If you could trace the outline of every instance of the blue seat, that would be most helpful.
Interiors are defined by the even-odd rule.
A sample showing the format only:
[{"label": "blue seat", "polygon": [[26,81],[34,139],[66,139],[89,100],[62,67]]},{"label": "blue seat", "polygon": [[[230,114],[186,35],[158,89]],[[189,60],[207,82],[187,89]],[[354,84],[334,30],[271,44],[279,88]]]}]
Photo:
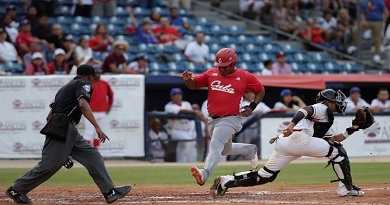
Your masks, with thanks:
[{"label": "blue seat", "polygon": [[326,71],[326,69],[325,69],[323,64],[321,63],[315,62],[317,63],[309,62],[311,63],[307,63],[307,67],[308,71],[310,71],[312,73],[322,73]]},{"label": "blue seat", "polygon": [[307,67],[306,63],[303,63],[293,62],[291,63],[290,64],[291,68],[294,73],[307,73],[309,72]]},{"label": "blue seat", "polygon": [[166,63],[162,63],[152,62],[154,63],[150,63],[149,66],[149,71],[151,72],[155,72],[157,71],[159,73],[167,73],[168,71],[168,67]]},{"label": "blue seat", "polygon": [[208,35],[205,35],[204,41],[206,44],[219,43],[219,39],[216,37]]},{"label": "blue seat", "polygon": [[259,53],[264,51],[262,46],[260,45],[255,44],[251,43],[249,43],[245,45],[245,50],[248,52],[255,53]]},{"label": "blue seat", "polygon": [[197,23],[200,25],[208,26],[212,26],[216,24],[215,20],[213,19],[208,18],[204,17],[201,17],[197,19]]},{"label": "blue seat", "polygon": [[223,47],[220,47],[220,45],[216,43],[212,43],[214,44],[210,44],[209,47],[211,53],[215,53],[221,49]]},{"label": "blue seat", "polygon": [[148,17],[149,16],[151,12],[147,9],[145,9],[141,7],[135,7],[134,9],[133,7],[133,12],[134,16]]},{"label": "blue seat", "polygon": [[56,23],[63,25],[64,24],[72,24],[74,23],[74,19],[72,17],[66,16],[57,16],[56,21]]},{"label": "blue seat", "polygon": [[70,28],[70,32],[75,35],[82,35],[89,34],[91,33],[89,28],[86,26],[80,25],[76,23],[72,24]]},{"label": "blue seat", "polygon": [[237,36],[237,42],[242,44],[246,44],[251,43],[251,44],[255,43],[254,37],[250,35],[246,35],[240,34],[242,35]]},{"label": "blue seat", "polygon": [[245,34],[246,30],[245,28],[239,26],[233,25],[229,27],[228,30],[230,35],[240,35]]},{"label": "blue seat", "polygon": [[260,44],[270,43],[272,41],[271,38],[261,35],[255,35],[254,38],[255,43],[262,43]]},{"label": "blue seat", "polygon": [[237,43],[237,39],[232,36],[227,35],[223,35],[219,38],[219,42],[222,43],[229,44],[233,43]]},{"label": "blue seat", "polygon": [[285,54],[290,54],[300,52],[303,50],[299,47],[294,45],[287,44],[285,44],[281,46],[283,52],[287,53]]},{"label": "blue seat", "polygon": [[5,72],[9,72],[13,74],[22,74],[24,71],[23,65],[18,63],[11,62],[7,62],[5,63],[4,64],[4,70]]},{"label": "blue seat", "polygon": [[329,73],[339,73],[344,70],[343,66],[335,62],[331,61],[327,62],[323,65],[325,66],[325,71]]},{"label": "blue seat", "polygon": [[176,53],[172,55],[173,59],[178,62],[180,62],[185,61],[185,57],[184,54],[180,53]]},{"label": "blue seat", "polygon": [[270,60],[274,61],[275,59],[274,55],[271,55],[265,52],[262,52],[258,54],[259,60],[261,61]]},{"label": "blue seat", "polygon": [[295,53],[294,56],[294,60],[300,62],[307,62],[312,60],[311,56],[308,54],[304,52],[298,52],[300,53]]},{"label": "blue seat", "polygon": [[311,55],[312,59],[319,62],[323,62],[331,60],[331,59],[328,53],[321,52],[317,52],[312,54]]},{"label": "blue seat", "polygon": [[344,66],[344,71],[346,71],[348,73],[362,73],[364,72],[364,68],[363,66],[353,62],[345,62],[347,63],[342,63],[343,68]]},{"label": "blue seat", "polygon": [[108,19],[108,23],[112,24],[116,26],[125,26],[126,24],[126,20],[125,18],[121,18],[116,16],[114,16]]},{"label": "blue seat", "polygon": [[271,43],[265,43],[267,44],[263,44],[263,46],[262,46],[265,52],[272,53],[273,53],[273,54],[281,51],[282,49],[280,45],[279,44]]},{"label": "blue seat", "polygon": [[239,44],[229,43],[231,44],[227,44],[226,47],[230,48],[235,50],[238,55],[244,53],[246,51],[244,46],[242,46]]},{"label": "blue seat", "polygon": [[80,24],[88,25],[92,23],[92,22],[91,18],[88,18],[80,16],[76,16],[75,18],[74,16],[74,22]]},{"label": "blue seat", "polygon": [[58,7],[55,9],[55,14],[58,15],[69,16],[71,15],[71,11],[70,7],[66,6],[67,5],[63,5]]},{"label": "blue seat", "polygon": [[128,16],[128,12],[127,12],[126,8],[122,7],[123,6],[118,6],[116,9],[116,16]]}]

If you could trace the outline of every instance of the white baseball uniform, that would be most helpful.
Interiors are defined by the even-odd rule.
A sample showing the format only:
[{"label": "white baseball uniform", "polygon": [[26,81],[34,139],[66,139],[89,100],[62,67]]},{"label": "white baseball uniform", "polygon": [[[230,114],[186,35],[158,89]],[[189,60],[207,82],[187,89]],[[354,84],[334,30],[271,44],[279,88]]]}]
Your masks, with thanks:
[{"label": "white baseball uniform", "polygon": [[[197,151],[196,146],[196,132],[193,132],[195,124],[193,120],[183,119],[169,119],[168,122],[171,129],[171,135],[172,139],[181,140],[193,140],[195,141],[181,142],[177,142],[176,153],[176,162],[196,162]],[[169,113],[179,114],[180,110],[192,110],[192,107],[190,103],[186,101],[182,101],[180,105],[176,104],[171,101],[165,105],[165,111]]]},{"label": "white baseball uniform", "polygon": [[375,106],[383,108],[386,108],[382,111],[385,112],[386,112],[390,111],[390,100],[386,100],[386,102],[384,103],[381,101],[377,99],[373,99],[371,103],[371,106]]},{"label": "white baseball uniform", "polygon": [[[154,162],[164,162],[165,154],[165,150],[161,143],[163,143],[160,141],[152,141],[150,144],[150,149],[151,161]],[[149,136],[150,140],[167,140],[168,138],[168,136],[166,132],[162,131],[162,130],[157,133],[150,129],[149,132]]]},{"label": "white baseball uniform", "polygon": [[359,108],[365,106],[369,107],[370,106],[364,99],[360,98],[358,100],[356,103],[352,101],[350,97],[348,97],[343,101],[347,103],[345,111],[347,113],[355,113],[356,110],[354,109]]}]

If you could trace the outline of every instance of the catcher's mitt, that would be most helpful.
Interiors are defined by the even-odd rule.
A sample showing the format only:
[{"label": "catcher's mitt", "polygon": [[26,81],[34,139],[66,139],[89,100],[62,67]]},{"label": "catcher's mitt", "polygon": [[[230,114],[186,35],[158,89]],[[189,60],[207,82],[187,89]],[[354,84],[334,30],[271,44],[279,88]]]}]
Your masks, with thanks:
[{"label": "catcher's mitt", "polygon": [[371,126],[374,122],[374,117],[370,111],[368,107],[361,107],[363,108],[359,108],[356,112],[355,117],[352,121],[352,128],[357,130],[360,129],[365,129]]}]

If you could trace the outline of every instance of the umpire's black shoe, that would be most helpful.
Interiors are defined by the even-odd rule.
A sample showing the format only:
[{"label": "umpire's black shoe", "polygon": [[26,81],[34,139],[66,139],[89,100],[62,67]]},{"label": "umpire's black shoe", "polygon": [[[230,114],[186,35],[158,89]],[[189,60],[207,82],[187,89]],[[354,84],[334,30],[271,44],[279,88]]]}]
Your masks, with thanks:
[{"label": "umpire's black shoe", "polygon": [[128,185],[123,185],[125,186],[121,186],[115,187],[109,192],[105,194],[104,195],[105,198],[107,203],[112,203],[119,199],[124,197],[128,194],[132,187]]},{"label": "umpire's black shoe", "polygon": [[24,193],[21,193],[15,190],[11,187],[9,187],[5,192],[8,197],[12,199],[17,203],[26,204],[30,204],[31,202],[30,198]]}]

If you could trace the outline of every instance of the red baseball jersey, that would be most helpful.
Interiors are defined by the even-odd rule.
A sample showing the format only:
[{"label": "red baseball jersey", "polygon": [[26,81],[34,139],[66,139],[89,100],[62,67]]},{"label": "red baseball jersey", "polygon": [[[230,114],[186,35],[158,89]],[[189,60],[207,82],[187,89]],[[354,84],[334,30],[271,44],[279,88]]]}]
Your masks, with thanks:
[{"label": "red baseball jersey", "polygon": [[247,89],[256,94],[264,90],[264,87],[260,81],[252,74],[242,69],[237,68],[234,72],[225,76],[222,76],[218,68],[213,68],[208,70],[200,75],[194,77],[196,88],[208,87],[208,103],[207,108],[210,115],[226,116],[229,115],[236,115],[240,113],[240,105],[241,99],[244,95]]}]

